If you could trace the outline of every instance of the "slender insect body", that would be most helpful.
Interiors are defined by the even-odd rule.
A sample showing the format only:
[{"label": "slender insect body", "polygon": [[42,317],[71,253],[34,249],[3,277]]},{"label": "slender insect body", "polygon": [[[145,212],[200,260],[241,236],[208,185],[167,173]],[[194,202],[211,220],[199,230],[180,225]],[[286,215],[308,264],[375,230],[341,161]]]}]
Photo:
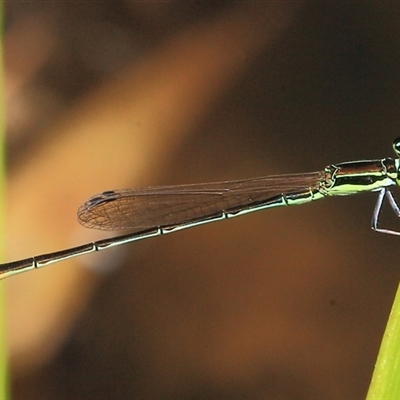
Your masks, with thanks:
[{"label": "slender insect body", "polygon": [[323,171],[300,174],[278,175],[249,179],[202,184],[150,187],[146,188],[105,191],[88,199],[78,210],[79,223],[87,227],[106,230],[116,230],[131,229],[132,233],[113,237],[71,248],[0,265],[0,278],[37,268],[89,253],[152,237],[171,233],[180,230],[223,219],[231,218],[252,212],[275,207],[298,205],[331,196],[345,196],[363,192],[379,191],[378,199],[373,213],[371,227],[376,231],[400,236],[398,231],[378,227],[379,217],[383,202],[386,197],[396,215],[400,217],[400,208],[390,190],[391,186],[400,186],[400,138],[394,141],[393,148],[396,154],[396,159],[388,158],[339,163],[327,166]]}]

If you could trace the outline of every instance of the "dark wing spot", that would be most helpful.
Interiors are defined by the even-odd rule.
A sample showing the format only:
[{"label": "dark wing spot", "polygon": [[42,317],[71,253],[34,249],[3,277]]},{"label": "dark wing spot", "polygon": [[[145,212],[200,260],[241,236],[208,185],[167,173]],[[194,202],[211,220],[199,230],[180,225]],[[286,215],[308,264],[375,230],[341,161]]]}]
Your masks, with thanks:
[{"label": "dark wing spot", "polygon": [[89,209],[100,205],[108,202],[113,201],[117,198],[116,193],[115,191],[105,191],[98,195],[96,195],[87,200],[85,204],[87,210],[88,209]]}]

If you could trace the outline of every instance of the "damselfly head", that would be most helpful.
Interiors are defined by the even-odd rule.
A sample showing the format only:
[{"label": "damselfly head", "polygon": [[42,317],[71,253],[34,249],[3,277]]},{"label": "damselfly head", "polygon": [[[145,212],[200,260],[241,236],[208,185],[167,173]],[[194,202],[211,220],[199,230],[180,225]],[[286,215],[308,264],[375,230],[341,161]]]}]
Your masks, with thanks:
[{"label": "damselfly head", "polygon": [[393,144],[393,148],[398,158],[400,158],[400,138],[398,138],[394,140]]}]

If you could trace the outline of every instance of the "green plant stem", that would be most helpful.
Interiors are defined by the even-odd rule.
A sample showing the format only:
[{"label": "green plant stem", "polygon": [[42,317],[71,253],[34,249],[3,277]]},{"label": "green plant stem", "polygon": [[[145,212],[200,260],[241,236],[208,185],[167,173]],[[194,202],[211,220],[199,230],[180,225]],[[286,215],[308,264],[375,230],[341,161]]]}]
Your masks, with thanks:
[{"label": "green plant stem", "polygon": [[367,400],[393,400],[400,399],[400,285],[396,293],[395,300],[389,318],[383,338],[375,367],[372,379],[367,396]]}]

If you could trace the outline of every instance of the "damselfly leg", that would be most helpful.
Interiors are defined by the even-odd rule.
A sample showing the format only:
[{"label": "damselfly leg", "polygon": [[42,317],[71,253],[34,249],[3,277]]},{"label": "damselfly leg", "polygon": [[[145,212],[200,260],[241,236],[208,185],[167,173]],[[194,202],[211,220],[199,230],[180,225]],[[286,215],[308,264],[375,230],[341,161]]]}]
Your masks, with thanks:
[{"label": "damselfly leg", "polygon": [[399,235],[400,237],[400,232],[395,230],[383,228],[378,227],[379,222],[379,218],[385,198],[387,198],[392,209],[396,215],[396,216],[400,218],[400,208],[393,195],[391,191],[387,188],[382,188],[379,193],[379,194],[374,210],[372,218],[371,227],[373,230],[378,232],[395,235]]}]

